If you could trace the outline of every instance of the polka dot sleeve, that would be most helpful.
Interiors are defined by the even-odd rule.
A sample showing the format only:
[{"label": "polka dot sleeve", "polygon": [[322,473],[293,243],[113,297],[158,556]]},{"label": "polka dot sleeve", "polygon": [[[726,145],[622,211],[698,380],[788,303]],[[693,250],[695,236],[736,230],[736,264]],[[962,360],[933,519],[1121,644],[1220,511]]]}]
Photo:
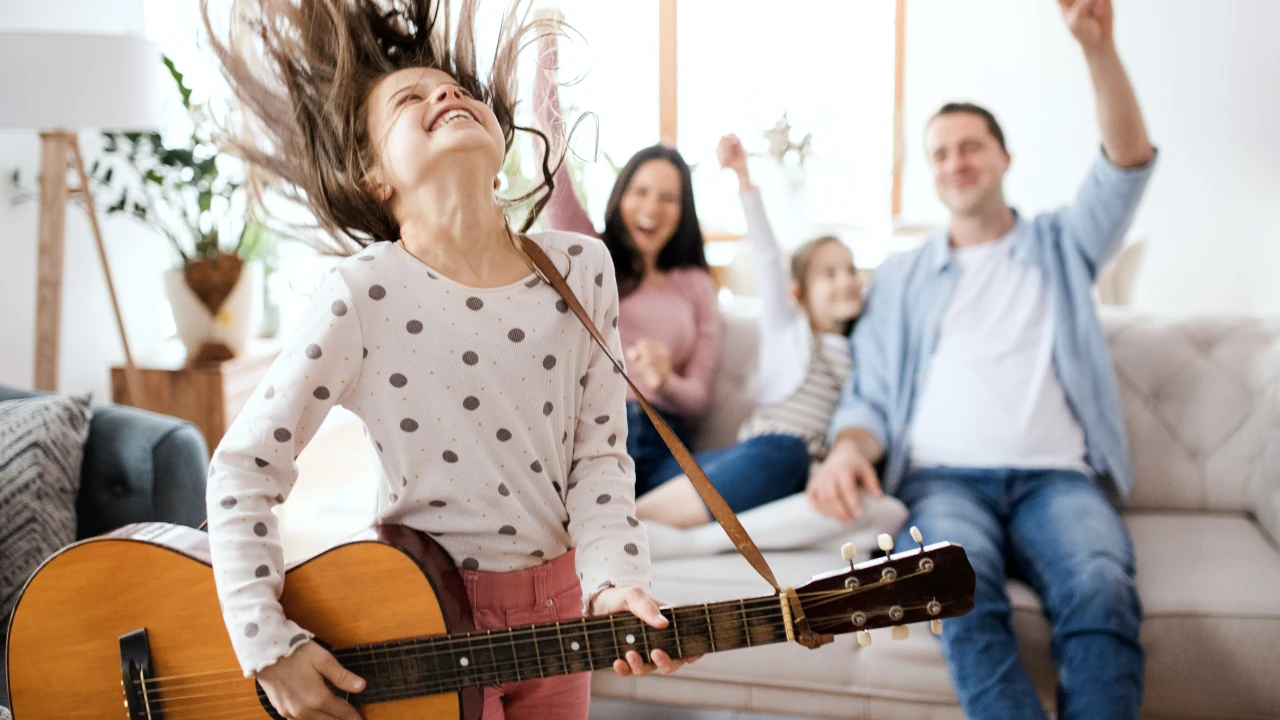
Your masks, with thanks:
[{"label": "polka dot sleeve", "polygon": [[[650,587],[650,562],[646,533],[635,517],[635,465],[626,450],[626,383],[603,352],[587,337],[592,351],[587,374],[582,378],[566,504],[570,520],[569,529],[577,548],[576,562],[582,581],[584,596],[588,597],[607,585]],[[589,259],[595,282],[594,302],[589,306],[593,319],[606,339],[614,356],[620,358],[622,351],[617,325],[619,299],[612,266],[601,243],[594,243],[601,256]]]},{"label": "polka dot sleeve", "polygon": [[331,407],[353,393],[362,363],[362,331],[351,294],[340,270],[327,272],[314,294],[306,317],[221,442],[212,459],[207,493],[210,545],[217,590],[234,649],[247,677],[289,654],[312,636],[285,617],[278,599],[283,587],[283,554],[277,518],[271,509],[286,500],[297,478],[296,457],[314,435]]}]

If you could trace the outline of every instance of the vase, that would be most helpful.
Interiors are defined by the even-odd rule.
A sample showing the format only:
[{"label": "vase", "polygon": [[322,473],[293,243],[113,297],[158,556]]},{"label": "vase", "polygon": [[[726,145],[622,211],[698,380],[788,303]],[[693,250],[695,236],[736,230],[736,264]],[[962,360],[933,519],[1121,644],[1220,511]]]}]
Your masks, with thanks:
[{"label": "vase", "polygon": [[[261,262],[251,261],[244,264],[242,272],[216,312],[211,312],[191,288],[182,269],[173,269],[165,273],[164,282],[173,315],[178,336],[187,349],[188,358],[199,361],[209,348],[221,346],[233,356],[241,355],[261,322],[262,302],[263,268]],[[214,355],[213,359],[228,359]]]}]

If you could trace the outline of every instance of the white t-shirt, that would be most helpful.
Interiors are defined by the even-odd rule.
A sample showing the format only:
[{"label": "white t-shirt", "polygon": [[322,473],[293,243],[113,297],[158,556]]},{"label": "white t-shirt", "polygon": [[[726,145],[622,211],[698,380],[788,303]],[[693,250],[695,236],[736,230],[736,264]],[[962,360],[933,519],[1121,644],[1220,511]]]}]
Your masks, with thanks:
[{"label": "white t-shirt", "polygon": [[940,327],[937,345],[915,404],[910,435],[912,467],[953,467],[1074,469],[1086,472],[1084,433],[1069,406],[1052,360],[1054,323],[1049,294],[1037,268],[1014,260],[1010,253],[1014,237],[1013,232],[996,241],[952,251],[951,261],[958,274],[957,284]]}]

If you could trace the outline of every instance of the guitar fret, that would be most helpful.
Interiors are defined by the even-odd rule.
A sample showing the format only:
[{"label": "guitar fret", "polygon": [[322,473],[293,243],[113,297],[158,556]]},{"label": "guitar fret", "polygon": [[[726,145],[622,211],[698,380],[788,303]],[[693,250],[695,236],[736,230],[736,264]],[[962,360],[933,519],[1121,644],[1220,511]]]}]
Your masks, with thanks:
[{"label": "guitar fret", "polygon": [[618,646],[618,639],[616,634],[615,619],[615,615],[609,615],[610,633],[614,648],[614,658],[624,658],[625,654]]},{"label": "guitar fret", "polygon": [[537,629],[536,626],[530,630],[531,641],[535,654],[539,669],[539,678],[546,678],[547,676],[543,667],[540,648],[539,648],[536,635],[537,635]]},{"label": "guitar fret", "polygon": [[745,601],[739,598],[738,603],[740,612],[743,622],[743,632],[745,643],[748,648],[752,646],[751,639],[751,625],[748,619],[745,606]]},{"label": "guitar fret", "polygon": [[678,613],[676,608],[671,608],[671,626],[676,644],[677,653],[677,657],[683,658],[684,654],[681,645],[681,641],[677,618]]},{"label": "guitar fret", "polygon": [[[504,634],[507,636],[509,645],[511,650],[511,664],[515,674],[516,683],[522,680],[518,661],[515,650],[514,637],[514,631],[509,630]],[[495,655],[494,661],[495,671],[496,676],[500,667],[500,662]]]},{"label": "guitar fret", "polygon": [[590,630],[586,628],[586,622],[585,618],[579,623],[582,625],[584,640],[586,647],[587,658],[589,669],[593,671],[597,669],[595,662],[594,654],[591,647],[590,636]]},{"label": "guitar fret", "polygon": [[716,652],[716,644],[713,623],[712,625],[709,605],[706,604],[702,605],[707,624],[708,632],[708,637],[712,652]]}]

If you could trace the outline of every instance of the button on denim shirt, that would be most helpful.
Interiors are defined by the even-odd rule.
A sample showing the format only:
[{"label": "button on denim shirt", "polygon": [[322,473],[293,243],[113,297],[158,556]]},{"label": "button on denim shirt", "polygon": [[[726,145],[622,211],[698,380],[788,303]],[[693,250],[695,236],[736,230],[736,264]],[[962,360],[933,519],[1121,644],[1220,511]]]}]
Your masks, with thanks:
[{"label": "button on denim shirt", "polygon": [[[1121,169],[1100,154],[1071,205],[1027,219],[1017,216],[1010,252],[1013,260],[1037,267],[1049,291],[1054,323],[1053,362],[1069,405],[1085,434],[1087,462],[1097,474],[1109,476],[1119,493],[1127,496],[1132,486],[1132,470],[1116,381],[1105,337],[1095,309],[1092,288],[1099,271],[1121,245],[1152,172],[1156,160],[1134,169]],[[920,248],[888,258],[876,271],[864,313],[851,339],[855,367],[832,421],[831,439],[847,428],[864,428],[879,440],[887,455],[883,484],[892,493],[908,467],[911,417],[939,337],[939,328],[959,276],[952,263],[947,229],[930,236]]]}]

